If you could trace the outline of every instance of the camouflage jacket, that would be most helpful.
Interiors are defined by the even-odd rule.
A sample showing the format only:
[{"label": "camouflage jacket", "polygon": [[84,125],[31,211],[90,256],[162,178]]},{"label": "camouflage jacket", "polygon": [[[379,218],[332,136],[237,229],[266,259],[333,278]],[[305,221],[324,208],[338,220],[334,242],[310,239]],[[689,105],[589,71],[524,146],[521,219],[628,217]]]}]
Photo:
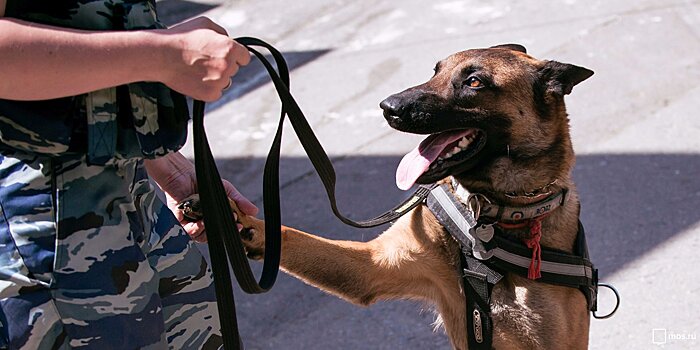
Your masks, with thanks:
[{"label": "camouflage jacket", "polygon": [[[113,87],[78,96],[44,101],[12,101],[0,99],[0,146],[35,153],[56,155],[68,152],[87,153],[87,161],[92,164],[104,164],[112,158],[123,159],[137,157],[153,158],[178,150],[185,142],[189,117],[185,97],[161,84],[142,82],[117,88]],[[165,28],[156,18],[154,0],[70,0],[44,1],[8,0],[6,10],[6,16],[43,24],[89,30],[129,30]]]},{"label": "camouflage jacket", "polygon": [[[177,349],[218,348],[220,337],[214,290],[208,265],[166,205],[157,197],[141,159],[160,156],[179,149],[186,139],[187,108],[184,97],[157,83],[137,83],[57,100],[24,102],[0,100],[0,349],[58,349],[73,348],[102,349]],[[53,25],[94,30],[160,28],[152,0],[8,0],[6,16]]]}]

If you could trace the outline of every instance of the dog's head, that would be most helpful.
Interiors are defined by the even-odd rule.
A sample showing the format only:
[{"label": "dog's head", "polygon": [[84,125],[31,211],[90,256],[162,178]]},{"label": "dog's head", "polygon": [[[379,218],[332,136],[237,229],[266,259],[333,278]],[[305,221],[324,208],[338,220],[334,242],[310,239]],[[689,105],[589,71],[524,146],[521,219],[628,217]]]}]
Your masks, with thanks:
[{"label": "dog's head", "polygon": [[570,93],[573,87],[594,74],[590,70],[573,65],[536,59],[526,54],[525,48],[519,45],[508,44],[485,49],[468,50],[454,54],[436,64],[434,77],[424,83],[388,97],[380,105],[390,126],[404,132],[429,135],[416,149],[405,156],[397,172],[397,185],[404,190],[414,183],[432,183],[450,175],[477,178],[500,158],[507,158],[511,161],[525,161],[561,147],[571,147],[568,132],[568,121],[562,97]]}]

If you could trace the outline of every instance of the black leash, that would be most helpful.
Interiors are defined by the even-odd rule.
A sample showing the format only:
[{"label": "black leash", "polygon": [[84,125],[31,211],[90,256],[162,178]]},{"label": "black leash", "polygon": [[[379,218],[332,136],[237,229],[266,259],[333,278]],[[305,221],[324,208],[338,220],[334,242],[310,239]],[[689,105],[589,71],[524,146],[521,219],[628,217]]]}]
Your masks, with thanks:
[{"label": "black leash", "polygon": [[[395,220],[423,202],[430,192],[431,187],[421,187],[408,199],[387,212],[372,219],[361,221],[354,221],[341,214],[337,207],[335,193],[336,174],[328,157],[289,90],[289,69],[281,53],[273,47],[260,39],[248,37],[234,39],[257,57],[265,67],[279,95],[282,105],[278,127],[264,167],[263,184],[263,193],[265,220],[265,258],[259,284],[250,267],[223,185],[207,140],[203,122],[205,103],[194,100],[193,118],[194,148],[196,175],[210,252],[224,345],[227,350],[242,349],[243,345],[238,330],[233,292],[229,270],[230,265],[239,284],[246,293],[260,293],[268,291],[274,284],[279,270],[281,242],[281,226],[279,180],[279,167],[281,140],[285,116],[289,119],[305,151],[323,183],[333,212],[343,223],[360,228],[374,227]],[[264,56],[252,47],[264,47],[270,52],[277,66],[277,72]]]}]

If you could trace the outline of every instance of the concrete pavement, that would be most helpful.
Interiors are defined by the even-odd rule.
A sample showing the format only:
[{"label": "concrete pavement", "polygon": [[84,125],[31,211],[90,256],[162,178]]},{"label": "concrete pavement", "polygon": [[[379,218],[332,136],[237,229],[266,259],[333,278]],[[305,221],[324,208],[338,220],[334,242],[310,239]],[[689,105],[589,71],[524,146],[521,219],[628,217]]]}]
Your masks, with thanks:
[{"label": "concrete pavement", "polygon": [[[582,220],[587,229],[592,257],[601,272],[603,281],[616,285],[623,298],[619,313],[609,320],[591,322],[591,349],[691,349],[700,347],[700,279],[698,249],[700,245],[700,133],[700,0],[650,1],[507,1],[503,0],[373,1],[204,1],[192,2],[165,0],[158,3],[172,21],[203,13],[226,27],[232,36],[257,36],[273,44],[293,61],[292,90],[337,169],[340,208],[352,218],[366,218],[390,207],[405,195],[393,185],[394,172],[400,158],[422,138],[397,132],[387,126],[377,105],[384,97],[427,79],[435,62],[458,50],[512,42],[523,44],[533,56],[586,66],[597,73],[567,97],[577,161],[575,176],[582,201]],[[449,343],[441,331],[433,332],[431,307],[412,302],[383,302],[366,309],[355,307],[282,274],[272,292],[260,296],[236,295],[240,327],[249,349],[449,349]],[[211,105],[206,121],[208,134],[223,175],[260,204],[262,165],[278,120],[278,98],[260,71],[252,70],[235,77],[233,87],[221,101]],[[382,230],[356,230],[342,225],[332,216],[320,184],[294,135],[286,132],[281,173],[284,224],[338,239],[369,240]],[[601,309],[608,305],[609,295],[601,294]]]}]

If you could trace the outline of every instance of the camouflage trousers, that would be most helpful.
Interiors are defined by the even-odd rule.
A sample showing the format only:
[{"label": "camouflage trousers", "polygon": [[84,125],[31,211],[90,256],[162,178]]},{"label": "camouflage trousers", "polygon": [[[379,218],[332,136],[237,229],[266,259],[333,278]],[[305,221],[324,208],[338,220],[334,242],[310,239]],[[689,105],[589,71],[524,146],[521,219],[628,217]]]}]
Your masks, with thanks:
[{"label": "camouflage trousers", "polygon": [[63,349],[74,348],[97,349],[218,349],[221,345],[218,314],[210,269],[202,256],[168,209],[156,195],[140,159],[114,160],[103,166],[89,166],[83,156],[50,157],[2,150],[0,157],[0,348],[21,349]]}]

